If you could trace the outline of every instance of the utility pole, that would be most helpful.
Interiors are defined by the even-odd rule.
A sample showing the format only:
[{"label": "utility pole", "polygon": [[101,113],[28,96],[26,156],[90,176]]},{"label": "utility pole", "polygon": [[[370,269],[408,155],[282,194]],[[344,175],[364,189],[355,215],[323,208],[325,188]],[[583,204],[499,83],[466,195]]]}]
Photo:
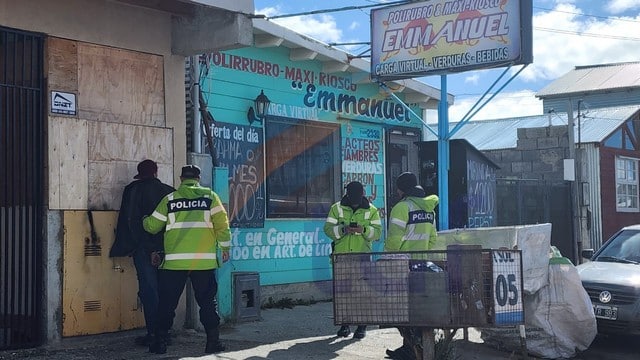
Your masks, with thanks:
[{"label": "utility pole", "polygon": [[570,210],[572,221],[573,258],[575,259],[576,264],[580,263],[580,255],[579,251],[580,235],[581,212],[580,201],[578,193],[578,188],[576,178],[576,169],[577,165],[576,156],[576,146],[574,130],[575,127],[573,113],[573,102],[570,97],[568,100],[568,107],[567,111],[568,125],[569,159],[573,161],[573,169],[574,173],[572,179],[569,179],[570,183],[571,201]]},{"label": "utility pole", "polygon": [[586,208],[585,207],[584,188],[582,170],[582,154],[581,131],[581,122],[582,116],[581,111],[581,107],[583,100],[579,99],[577,103],[578,140],[576,151],[576,178],[578,219],[576,249],[578,256],[576,259],[577,264],[582,263],[583,236],[585,212]]}]

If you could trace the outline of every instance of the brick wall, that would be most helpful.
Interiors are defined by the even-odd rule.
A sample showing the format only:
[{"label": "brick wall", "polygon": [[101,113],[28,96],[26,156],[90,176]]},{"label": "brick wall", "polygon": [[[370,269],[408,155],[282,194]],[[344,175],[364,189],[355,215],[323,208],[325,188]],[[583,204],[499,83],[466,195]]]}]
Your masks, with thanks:
[{"label": "brick wall", "polygon": [[482,152],[500,167],[496,173],[496,178],[529,179],[543,180],[555,183],[563,181],[563,160],[569,157],[569,143],[567,125],[535,128],[522,128],[517,130],[517,148],[485,151]]}]

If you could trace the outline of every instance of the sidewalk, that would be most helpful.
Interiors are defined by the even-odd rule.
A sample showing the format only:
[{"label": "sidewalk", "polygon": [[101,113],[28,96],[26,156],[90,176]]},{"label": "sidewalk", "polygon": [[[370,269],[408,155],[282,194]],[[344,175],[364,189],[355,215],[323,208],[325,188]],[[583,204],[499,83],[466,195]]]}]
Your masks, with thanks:
[{"label": "sidewalk", "polygon": [[[365,339],[339,338],[335,335],[337,327],[333,325],[333,312],[332,303],[318,303],[310,306],[296,306],[291,309],[269,309],[261,311],[262,321],[222,325],[221,338],[227,346],[227,352],[214,355],[204,355],[205,335],[194,331],[184,330],[177,333],[166,354],[160,355],[148,353],[146,348],[134,346],[134,337],[145,334],[142,330],[69,338],[64,339],[59,343],[33,349],[6,351],[0,351],[0,359],[70,360],[83,359],[218,359],[233,360],[248,359],[252,360],[269,359],[312,359],[317,360],[340,359],[385,359],[385,349],[401,346],[401,337],[395,328],[380,329],[371,326]],[[481,343],[478,332],[470,328],[468,341],[460,339],[456,341],[456,359],[471,360],[520,359],[521,355],[497,351]]]}]

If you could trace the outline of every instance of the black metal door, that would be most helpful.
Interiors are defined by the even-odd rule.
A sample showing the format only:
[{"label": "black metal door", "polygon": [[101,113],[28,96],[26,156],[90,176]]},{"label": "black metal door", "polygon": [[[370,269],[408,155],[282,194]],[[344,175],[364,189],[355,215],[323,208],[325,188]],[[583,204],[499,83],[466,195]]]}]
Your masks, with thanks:
[{"label": "black metal door", "polygon": [[43,39],[40,35],[0,27],[0,349],[22,348],[36,346],[41,343],[42,272],[43,214],[44,129],[43,100]]},{"label": "black metal door", "polygon": [[569,185],[565,183],[552,183],[540,180],[504,179],[498,179],[496,186],[496,205],[498,221],[498,226],[504,226],[547,223],[552,223],[551,245],[556,246],[564,256],[572,260],[575,265],[572,223],[570,206],[571,202]]}]

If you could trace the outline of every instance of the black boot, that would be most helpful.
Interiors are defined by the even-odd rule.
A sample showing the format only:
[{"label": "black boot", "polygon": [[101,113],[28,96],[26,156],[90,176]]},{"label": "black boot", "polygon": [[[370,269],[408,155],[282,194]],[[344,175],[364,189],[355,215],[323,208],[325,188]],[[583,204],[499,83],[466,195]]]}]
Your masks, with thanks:
[{"label": "black boot", "polygon": [[134,340],[134,341],[136,345],[148,347],[151,343],[153,339],[153,335],[149,333],[144,336],[136,337]]},{"label": "black boot", "polygon": [[337,336],[342,337],[348,337],[351,332],[349,326],[343,324],[339,330],[338,329]]},{"label": "black boot", "polygon": [[150,353],[161,354],[165,354],[167,351],[167,346],[166,342],[167,334],[159,335],[161,334],[155,334],[152,338],[152,339],[149,345],[149,351]]},{"label": "black boot", "polygon": [[206,354],[218,353],[223,351],[227,348],[220,342],[219,337],[219,332],[217,328],[213,330],[207,330],[207,340],[205,350]]},{"label": "black boot", "polygon": [[361,325],[359,326],[358,326],[354,333],[353,338],[358,339],[363,339],[366,335],[366,326]]},{"label": "black boot", "polygon": [[388,349],[386,351],[386,355],[392,359],[397,360],[415,360],[416,358],[415,353],[414,355],[413,351],[410,346],[406,345],[402,345],[401,347],[394,350]]}]

